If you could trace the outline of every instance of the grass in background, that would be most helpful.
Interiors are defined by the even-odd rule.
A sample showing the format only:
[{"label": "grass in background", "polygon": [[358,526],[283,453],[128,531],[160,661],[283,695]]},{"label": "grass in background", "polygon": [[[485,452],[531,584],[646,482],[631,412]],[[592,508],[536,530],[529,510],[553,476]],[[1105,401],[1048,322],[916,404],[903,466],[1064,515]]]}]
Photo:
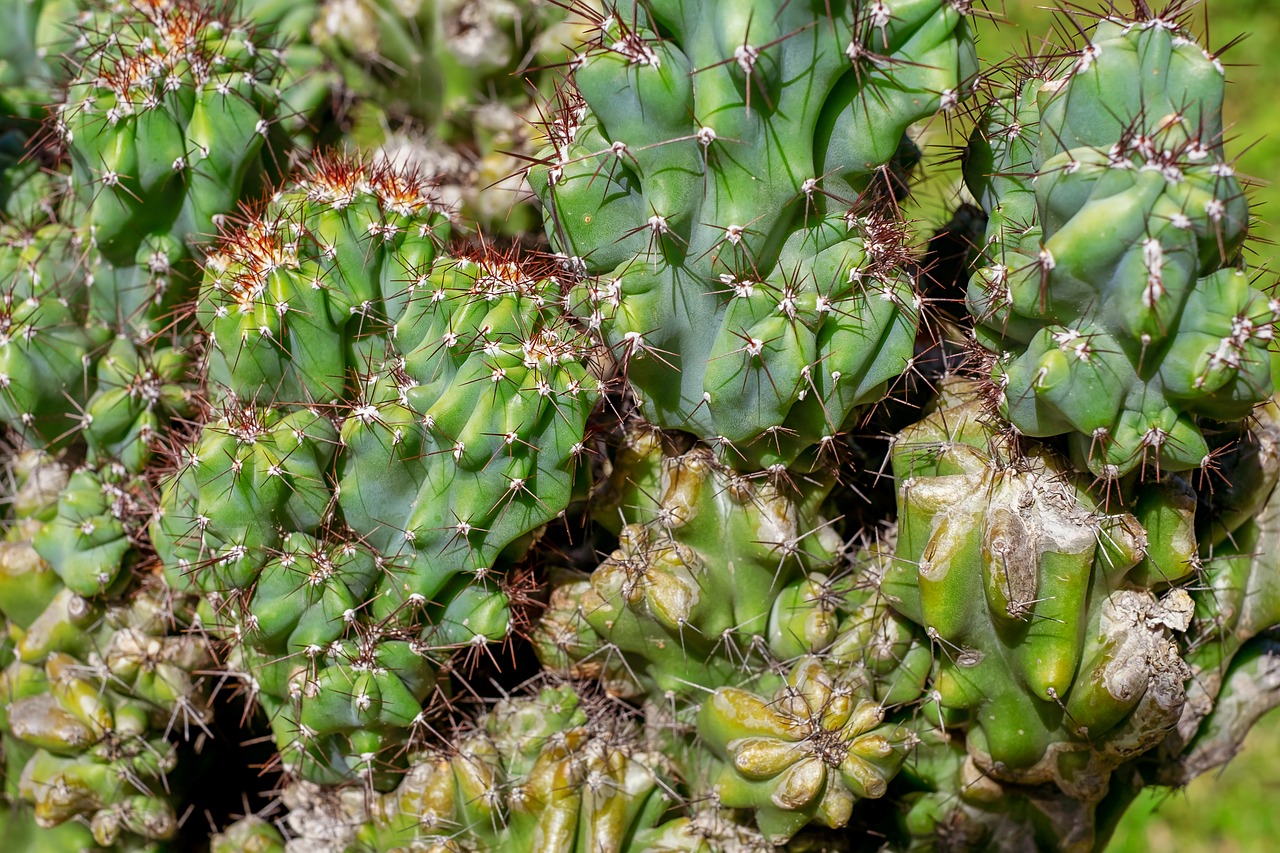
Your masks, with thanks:
[{"label": "grass in background", "polygon": [[[1106,853],[1142,853],[1161,850],[1182,853],[1259,853],[1280,850],[1280,812],[1274,792],[1280,789],[1280,713],[1266,716],[1249,736],[1240,755],[1223,769],[1202,776],[1184,790],[1148,789],[1127,811]],[[1227,155],[1237,158],[1238,173],[1253,180],[1249,190],[1255,222],[1247,261],[1252,268],[1280,268],[1280,120],[1280,76],[1275,59],[1280,53],[1280,0],[1209,0],[1194,11],[1196,32],[1206,35],[1209,48],[1219,50],[1242,33],[1248,35],[1222,55],[1229,82],[1225,109]],[[1045,37],[1060,45],[1065,36],[1056,30],[1052,4],[1043,0],[985,0],[995,19],[978,25],[978,51],[984,67],[1039,47]],[[939,124],[929,127],[919,141],[926,153],[924,178],[906,212],[934,227],[945,223],[960,197],[959,164],[938,163],[963,145],[969,129],[961,119],[946,129]],[[1102,10],[1110,4],[1104,0],[1072,0],[1077,9]],[[1148,0],[1158,8],[1165,0]]]},{"label": "grass in background", "polygon": [[1249,735],[1240,754],[1224,768],[1201,776],[1183,790],[1151,789],[1144,791],[1127,811],[1107,849],[1107,853],[1146,853],[1150,851],[1170,851],[1174,853],[1270,853],[1280,848],[1280,809],[1276,808],[1276,792],[1280,787],[1280,717],[1275,712],[1263,718]]}]

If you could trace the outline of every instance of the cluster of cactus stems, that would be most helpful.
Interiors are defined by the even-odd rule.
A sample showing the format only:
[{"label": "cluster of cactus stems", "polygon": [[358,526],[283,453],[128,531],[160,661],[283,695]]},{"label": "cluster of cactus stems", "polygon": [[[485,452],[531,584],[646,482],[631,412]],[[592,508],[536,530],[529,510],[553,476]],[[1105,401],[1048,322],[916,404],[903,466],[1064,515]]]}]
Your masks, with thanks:
[{"label": "cluster of cactus stems", "polygon": [[[1250,205],[1223,140],[1224,63],[1191,29],[1192,0],[1064,12],[1080,40],[992,69],[979,62],[970,0],[609,0],[321,0],[0,0],[0,428],[4,429],[0,551],[0,825],[14,850],[522,853],[736,853],[775,850],[1099,850],[1143,786],[1179,786],[1231,758],[1254,721],[1280,701],[1280,413],[1271,386],[1279,302],[1245,253]],[[962,162],[968,205],[947,233],[968,236],[965,264],[945,282],[928,232],[905,213],[935,123],[969,135]]]}]

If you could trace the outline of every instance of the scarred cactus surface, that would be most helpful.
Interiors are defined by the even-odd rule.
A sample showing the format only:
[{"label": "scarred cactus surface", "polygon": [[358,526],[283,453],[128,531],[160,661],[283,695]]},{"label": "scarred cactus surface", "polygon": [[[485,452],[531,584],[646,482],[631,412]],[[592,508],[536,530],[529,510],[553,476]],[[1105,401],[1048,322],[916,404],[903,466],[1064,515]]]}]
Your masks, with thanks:
[{"label": "scarred cactus surface", "polygon": [[[977,61],[995,10],[964,0],[573,0],[0,0],[0,831],[9,850],[113,853],[771,853],[1100,851],[1145,786],[1181,786],[1235,754],[1251,726],[1280,702],[1280,411],[1271,391],[1277,302],[1247,243],[1251,209],[1229,148],[1224,56],[1196,40],[1191,0],[1069,9],[1058,34],[1072,42],[996,66]],[[918,221],[951,179],[960,208],[937,235]],[[970,140],[949,174],[945,137]]]}]

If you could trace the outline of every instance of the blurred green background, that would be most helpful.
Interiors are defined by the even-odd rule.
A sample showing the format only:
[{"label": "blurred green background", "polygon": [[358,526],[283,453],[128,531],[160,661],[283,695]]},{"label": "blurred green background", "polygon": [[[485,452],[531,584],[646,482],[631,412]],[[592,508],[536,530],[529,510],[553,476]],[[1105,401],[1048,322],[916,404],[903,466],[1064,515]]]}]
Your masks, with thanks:
[{"label": "blurred green background", "polygon": [[[1106,853],[1138,853],[1145,851],[1248,853],[1280,850],[1280,745],[1280,716],[1272,713],[1254,729],[1240,755],[1225,768],[1201,777],[1184,790],[1148,789],[1128,811]],[[1191,10],[1195,30],[1211,50],[1218,51],[1240,35],[1246,36],[1221,56],[1228,72],[1226,148],[1241,175],[1253,181],[1249,191],[1255,220],[1247,260],[1251,267],[1275,269],[1280,237],[1280,187],[1274,183],[1280,168],[1280,0],[1203,0]],[[991,17],[978,26],[978,48],[983,67],[1040,47],[1045,38],[1060,46],[1066,38],[1050,0],[981,0],[974,5],[989,12]],[[919,191],[914,216],[941,225],[959,198],[958,165],[942,163],[969,132],[960,120],[950,128],[930,127],[921,141],[926,147],[926,181]],[[1068,0],[1078,19],[1087,22],[1088,12],[1109,8],[1110,0]],[[1147,0],[1158,11],[1169,0]],[[1131,0],[1116,0],[1116,4],[1127,12]]]}]

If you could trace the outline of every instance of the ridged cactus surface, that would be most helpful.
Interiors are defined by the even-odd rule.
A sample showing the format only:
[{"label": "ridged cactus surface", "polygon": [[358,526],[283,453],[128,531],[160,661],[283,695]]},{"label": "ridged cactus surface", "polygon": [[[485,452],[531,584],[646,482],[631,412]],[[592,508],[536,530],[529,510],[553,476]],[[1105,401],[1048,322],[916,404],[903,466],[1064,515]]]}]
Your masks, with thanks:
[{"label": "ridged cactus surface", "polygon": [[[947,720],[972,726],[967,737],[968,754],[992,777],[1028,783],[1054,783],[1084,799],[1106,789],[1106,776],[1115,764],[1158,743],[1179,717],[1189,672],[1173,640],[1189,626],[1194,604],[1185,589],[1176,587],[1159,596],[1151,591],[1194,572],[1193,553],[1156,554],[1138,516],[1102,511],[1083,487],[1083,482],[1050,454],[1036,449],[1025,455],[983,423],[982,403],[966,388],[945,390],[939,411],[897,437],[892,455],[900,499],[896,559],[879,587],[892,606],[924,629],[938,655],[933,695]],[[1139,508],[1143,518],[1167,512],[1188,528],[1191,515],[1175,496],[1159,493],[1152,499],[1166,505]],[[1193,533],[1168,524],[1160,532],[1172,541],[1192,546]]]},{"label": "ridged cactus surface", "polygon": [[552,607],[539,630],[545,665],[552,667],[623,667],[638,683],[631,689],[682,692],[732,683],[762,662],[761,651],[785,658],[829,643],[835,620],[806,616],[817,609],[804,587],[827,582],[821,571],[835,568],[841,543],[820,511],[826,488],[813,488],[805,501],[795,501],[780,484],[745,478],[726,468],[704,444],[679,453],[663,444],[663,434],[647,429],[627,433],[615,458],[608,499],[601,509],[601,524],[615,529],[619,545],[591,575],[589,584],[566,574],[552,593]]},{"label": "ridged cactus surface", "polygon": [[56,126],[71,156],[73,180],[98,247],[112,264],[127,265],[135,258],[146,234],[172,242],[176,250],[186,239],[207,240],[215,235],[218,218],[233,211],[246,183],[263,180],[264,145],[278,104],[281,67],[271,50],[260,50],[247,26],[196,2],[177,2],[152,5],[140,4],[120,14],[110,12],[82,25],[96,37],[67,89],[67,101],[57,109]]},{"label": "ridged cactus surface", "polygon": [[1051,61],[990,108],[974,137],[966,170],[970,188],[989,214],[983,266],[971,280],[968,298],[980,341],[995,352],[993,379],[1001,389],[1001,412],[1025,435],[1070,434],[1074,456],[1097,476],[1117,479],[1135,470],[1157,473],[1195,469],[1209,453],[1199,419],[1237,421],[1271,394],[1270,349],[1278,307],[1235,260],[1249,225],[1248,202],[1225,150],[1222,112],[1225,66],[1182,32],[1177,22],[1156,17],[1141,21],[1101,21],[1087,48],[1064,63]]},{"label": "ridged cactus surface", "polygon": [[652,422],[717,442],[731,463],[751,469],[793,462],[800,450],[839,433],[855,406],[876,400],[911,361],[919,310],[905,248],[910,233],[895,214],[891,191],[917,155],[905,130],[914,122],[955,106],[973,82],[974,60],[962,4],[946,1],[895,4],[756,3],[623,5],[599,22],[597,40],[580,50],[546,131],[548,145],[530,178],[542,199],[552,244],[596,277],[573,293],[573,306],[591,328],[600,328]]},{"label": "ridged cactus surface", "polygon": [[218,404],[166,486],[152,535],[173,584],[212,595],[210,628],[230,642],[237,666],[270,709],[278,738],[298,750],[305,777],[327,782],[397,757],[420,732],[439,668],[455,655],[508,637],[512,623],[503,570],[528,547],[528,537],[566,509],[582,474],[586,421],[597,386],[591,375],[589,338],[566,321],[553,265],[495,254],[451,258],[443,252],[450,216],[424,179],[392,167],[336,158],[324,161],[276,194],[261,217],[229,235],[208,262],[197,315],[210,338],[206,394]]},{"label": "ridged cactus surface", "polygon": [[[1271,391],[1276,300],[1249,252],[1248,180],[1235,172],[1223,111],[1227,63],[1196,39],[1190,0],[1068,16],[1057,36],[1080,39],[994,69],[977,58],[985,12],[966,0],[547,2],[540,0],[44,0],[0,0],[0,466],[0,829],[14,850],[251,853],[701,853],[1100,850],[1144,787],[1182,785],[1234,756],[1251,726],[1280,701],[1279,412]],[[954,162],[970,193],[940,234],[913,220],[945,133],[970,142]]]},{"label": "ridged cactus surface", "polygon": [[[37,826],[52,828],[77,820],[87,823],[97,844],[111,846],[124,835],[162,841],[176,835],[179,809],[176,793],[177,746],[167,735],[201,730],[211,718],[202,673],[213,661],[201,636],[176,632],[174,620],[184,603],[155,579],[121,590],[116,575],[129,568],[129,538],[138,535],[141,516],[132,490],[88,470],[72,471],[41,453],[29,452],[16,459],[11,474],[17,479],[16,512],[0,550],[3,579],[0,608],[8,622],[8,663],[0,677],[6,765],[6,792],[12,800],[32,809]],[[66,514],[87,509],[73,526]]]}]

